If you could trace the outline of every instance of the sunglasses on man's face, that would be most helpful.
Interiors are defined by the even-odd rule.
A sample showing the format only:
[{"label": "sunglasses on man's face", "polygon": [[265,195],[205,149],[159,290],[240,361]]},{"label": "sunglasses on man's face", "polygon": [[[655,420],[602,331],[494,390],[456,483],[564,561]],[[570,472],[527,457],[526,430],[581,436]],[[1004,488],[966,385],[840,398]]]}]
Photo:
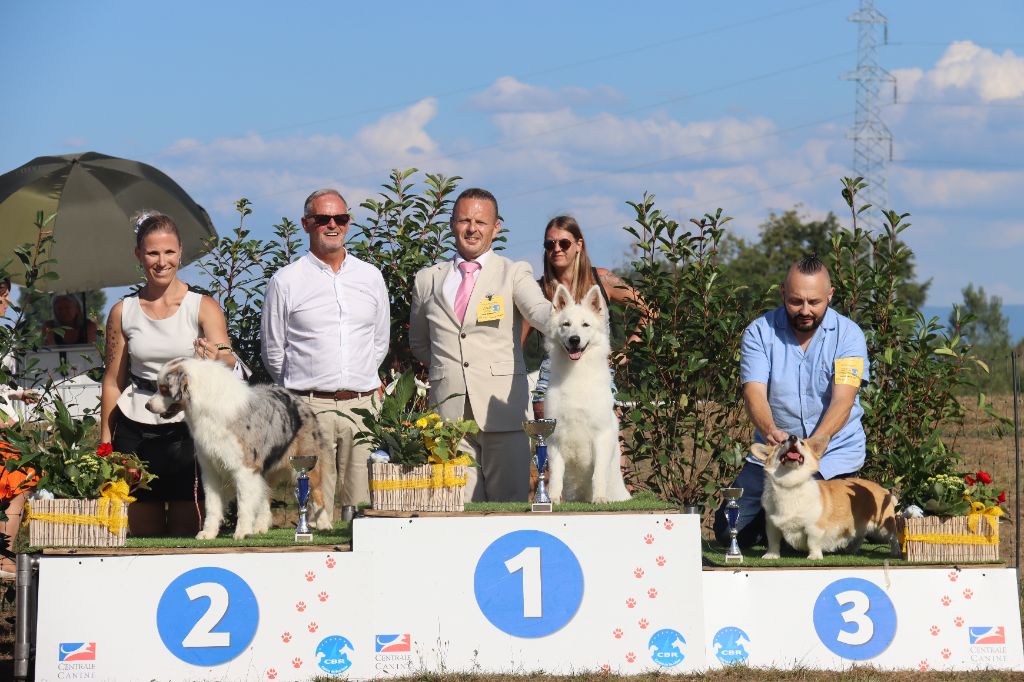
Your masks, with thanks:
[{"label": "sunglasses on man's face", "polygon": [[573,243],[570,239],[562,239],[556,240],[548,239],[543,242],[544,249],[549,252],[554,250],[556,245],[563,251],[567,251],[568,249]]},{"label": "sunglasses on man's face", "polygon": [[350,214],[345,213],[343,214],[332,215],[316,214],[307,215],[306,218],[314,222],[316,225],[321,227],[326,226],[333,220],[336,225],[343,227],[347,225],[351,218]]}]

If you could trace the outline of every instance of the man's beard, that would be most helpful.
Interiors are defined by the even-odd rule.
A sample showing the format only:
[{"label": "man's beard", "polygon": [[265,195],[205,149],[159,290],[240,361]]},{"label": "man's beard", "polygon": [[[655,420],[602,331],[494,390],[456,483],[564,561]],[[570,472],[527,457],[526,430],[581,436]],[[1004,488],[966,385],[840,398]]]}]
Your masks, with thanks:
[{"label": "man's beard", "polygon": [[787,316],[792,329],[804,333],[811,332],[815,332],[822,322],[824,315],[820,316],[811,315],[806,317],[799,315],[795,315]]}]

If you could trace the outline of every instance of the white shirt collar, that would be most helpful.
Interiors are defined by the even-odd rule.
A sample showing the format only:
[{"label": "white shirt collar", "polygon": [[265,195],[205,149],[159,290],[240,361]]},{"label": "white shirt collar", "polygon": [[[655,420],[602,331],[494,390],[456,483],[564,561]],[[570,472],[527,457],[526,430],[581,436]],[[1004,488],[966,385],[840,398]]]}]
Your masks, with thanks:
[{"label": "white shirt collar", "polygon": [[[490,249],[473,260],[481,265],[481,270],[485,267],[487,262],[494,253],[493,249]],[[457,253],[453,263],[453,268],[457,270],[460,263],[467,260]]]},{"label": "white shirt collar", "polygon": [[332,275],[338,274],[346,268],[351,256],[346,249],[346,255],[337,273],[336,274],[332,267],[324,262],[314,255],[311,251],[306,254],[311,264],[318,269],[326,272]]}]

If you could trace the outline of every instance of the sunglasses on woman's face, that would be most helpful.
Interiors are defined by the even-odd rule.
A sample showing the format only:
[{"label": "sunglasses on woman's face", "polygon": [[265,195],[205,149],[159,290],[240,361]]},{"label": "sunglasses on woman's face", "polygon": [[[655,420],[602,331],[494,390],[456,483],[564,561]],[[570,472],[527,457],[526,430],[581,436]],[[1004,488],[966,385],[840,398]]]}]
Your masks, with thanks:
[{"label": "sunglasses on woman's face", "polygon": [[564,239],[554,240],[550,239],[544,240],[543,244],[545,251],[554,251],[556,244],[562,251],[566,251],[574,243],[569,239],[562,238]]},{"label": "sunglasses on woman's face", "polygon": [[306,216],[309,220],[313,221],[316,225],[321,227],[326,226],[333,220],[337,225],[342,227],[348,224],[350,220],[350,214],[346,213],[334,215],[314,214]]}]

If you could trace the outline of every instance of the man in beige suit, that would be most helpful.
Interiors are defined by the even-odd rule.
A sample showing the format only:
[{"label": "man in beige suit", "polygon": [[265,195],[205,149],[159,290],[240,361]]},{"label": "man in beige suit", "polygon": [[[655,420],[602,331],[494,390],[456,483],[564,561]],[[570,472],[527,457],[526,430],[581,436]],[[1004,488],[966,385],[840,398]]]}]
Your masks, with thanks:
[{"label": "man in beige suit", "polygon": [[416,358],[429,368],[430,400],[444,419],[474,418],[482,430],[474,437],[466,438],[480,466],[470,491],[473,501],[526,501],[529,495],[530,447],[521,423],[530,397],[520,339],[523,316],[535,327],[546,330],[551,306],[534,279],[529,263],[510,261],[491,250],[491,245],[501,226],[496,198],[486,190],[474,188],[461,192],[453,208],[451,226],[456,242],[457,258],[422,269],[416,276],[411,309],[410,346]]}]

